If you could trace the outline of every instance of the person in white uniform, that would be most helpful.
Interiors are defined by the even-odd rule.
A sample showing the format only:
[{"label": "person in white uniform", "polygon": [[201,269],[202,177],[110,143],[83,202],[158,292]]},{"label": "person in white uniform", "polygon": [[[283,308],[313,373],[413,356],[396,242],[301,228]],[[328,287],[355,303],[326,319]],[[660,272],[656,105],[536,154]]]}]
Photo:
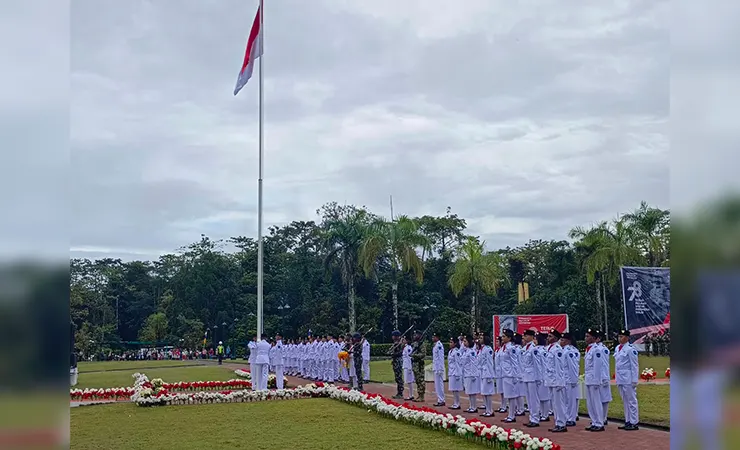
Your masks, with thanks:
[{"label": "person in white uniform", "polygon": [[252,385],[252,390],[258,390],[257,374],[256,369],[256,334],[252,339],[247,345],[249,350],[248,362],[250,367],[250,373]]},{"label": "person in white uniform", "polygon": [[638,354],[637,349],[629,342],[630,330],[621,330],[618,335],[619,344],[614,352],[615,368],[615,380],[624,405],[625,424],[618,428],[627,431],[633,431],[638,430],[639,414],[636,388],[638,384],[639,376]]},{"label": "person in white uniform", "polygon": [[[568,364],[567,357],[559,341],[552,345],[548,351],[548,357],[551,358],[553,370],[551,383],[552,385],[551,395],[554,412],[555,426],[550,431],[554,433],[567,432],[566,392],[566,376],[568,369]],[[556,335],[562,338],[562,335],[556,331]]]},{"label": "person in white uniform", "polygon": [[580,371],[580,353],[573,344],[573,339],[570,333],[566,332],[562,334],[561,345],[566,355],[568,363],[566,375],[566,393],[565,397],[566,403],[566,416],[567,414],[566,426],[575,426],[578,419],[578,409],[579,405],[578,392],[578,387]]},{"label": "person in white uniform", "polygon": [[485,411],[481,416],[484,417],[491,417],[494,415],[493,411],[492,398],[495,393],[495,388],[494,353],[489,336],[484,336],[483,341],[477,356],[477,361],[480,372],[481,395],[483,395]]},{"label": "person in white uniform", "polygon": [[600,334],[598,330],[590,329],[586,333],[585,340],[588,345],[586,350],[584,367],[587,403],[588,414],[591,420],[590,426],[586,427],[586,431],[599,432],[604,431],[604,410],[602,400],[602,386],[609,387],[609,378],[608,373],[604,376],[602,361],[605,356],[608,362],[608,353],[604,353],[602,346],[597,344],[596,339]]},{"label": "person in white uniform", "polygon": [[256,342],[255,374],[258,379],[257,384],[259,390],[266,390],[268,381],[269,355],[271,347],[268,341],[263,338]]},{"label": "person in white uniform", "polygon": [[362,347],[362,365],[363,379],[365,383],[369,382],[370,378],[370,344],[367,339],[363,336]]},{"label": "person in white uniform", "polygon": [[608,382],[601,385],[601,395],[603,414],[602,416],[604,420],[604,426],[608,425],[608,411],[610,402],[613,401],[610,379],[611,381],[610,358],[610,350],[606,347],[602,341],[602,335],[601,331],[596,339],[596,344],[600,349],[605,359],[600,357],[599,361],[601,364],[602,378],[608,380]]},{"label": "person in white uniform", "polygon": [[529,329],[524,332],[523,337],[524,345],[522,349],[521,360],[522,381],[526,388],[526,393],[527,403],[529,407],[529,422],[524,425],[528,427],[539,427],[540,416],[540,402],[538,390],[538,352],[534,340],[536,334],[534,330]]},{"label": "person in white uniform", "polygon": [[517,399],[519,398],[519,381],[521,376],[520,369],[520,356],[516,345],[512,342],[514,338],[514,332],[506,328],[502,334],[502,349],[499,361],[501,368],[504,397],[508,404],[508,416],[501,422],[510,423],[516,422]]},{"label": "person in white uniform", "polygon": [[413,352],[413,348],[408,343],[404,337],[402,340],[404,346],[402,358],[402,366],[404,378],[404,382],[408,387],[409,391],[409,395],[404,399],[408,401],[414,400],[414,390],[415,378],[414,376],[411,355]]},{"label": "person in white uniform", "polygon": [[539,333],[537,337],[537,346],[536,350],[538,376],[538,396],[540,400],[540,422],[548,422],[550,419],[548,413],[550,410],[551,398],[550,390],[545,381],[546,375],[547,335],[544,333]]},{"label": "person in white uniform", "polygon": [[503,413],[507,413],[507,403],[504,397],[503,384],[503,378],[501,368],[500,357],[503,347],[503,343],[500,336],[498,338],[497,336],[498,344],[497,348],[494,353],[494,367],[496,387],[496,393],[500,395],[500,408],[495,412]]},{"label": "person in white uniform", "polygon": [[[519,380],[517,384],[518,394],[519,394],[516,400],[516,416],[524,416],[527,410],[525,401],[527,395],[526,384],[523,382],[521,374],[522,374],[520,366],[519,375],[520,373]],[[521,359],[523,347],[523,339],[522,335],[515,331],[513,342],[516,346]]]},{"label": "person in white uniform", "polygon": [[274,366],[274,370],[276,378],[276,385],[277,389],[284,389],[284,347],[281,334],[278,333],[275,338],[274,357],[273,362]]},{"label": "person in white uniform", "polygon": [[460,392],[464,390],[463,383],[463,373],[462,369],[460,348],[458,346],[458,342],[452,337],[449,344],[448,361],[448,388],[453,395],[453,405],[448,409],[455,410],[460,410]]},{"label": "person in white uniform", "polygon": [[445,354],[443,345],[439,338],[439,334],[435,333],[432,336],[433,347],[432,348],[432,367],[434,375],[434,383],[435,393],[437,397],[437,401],[433,406],[445,406],[445,388],[444,384],[445,376]]},{"label": "person in white uniform", "polygon": [[474,341],[472,337],[465,338],[465,346],[462,350],[462,364],[463,372],[464,390],[469,399],[469,409],[465,412],[472,413],[477,412],[477,396],[480,392],[480,370],[477,364],[477,353]]}]

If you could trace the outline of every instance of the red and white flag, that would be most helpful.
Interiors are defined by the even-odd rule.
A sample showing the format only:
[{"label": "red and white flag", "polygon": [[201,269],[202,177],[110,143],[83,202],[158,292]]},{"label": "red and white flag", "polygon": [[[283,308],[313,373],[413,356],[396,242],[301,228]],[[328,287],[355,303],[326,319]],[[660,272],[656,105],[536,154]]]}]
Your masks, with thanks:
[{"label": "red and white flag", "polygon": [[240,71],[238,77],[234,91],[235,97],[241,89],[247,84],[252,75],[257,58],[261,57],[263,52],[262,37],[260,26],[260,9],[258,8],[248,39],[244,60]]}]

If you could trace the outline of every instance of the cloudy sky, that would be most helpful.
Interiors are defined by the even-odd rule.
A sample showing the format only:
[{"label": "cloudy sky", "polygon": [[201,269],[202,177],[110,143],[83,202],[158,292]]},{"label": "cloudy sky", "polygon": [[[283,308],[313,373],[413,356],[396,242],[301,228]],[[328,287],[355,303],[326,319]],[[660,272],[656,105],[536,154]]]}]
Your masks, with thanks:
[{"label": "cloudy sky", "polygon": [[[328,201],[366,205],[376,213],[388,214],[388,197],[393,195],[395,213],[443,215],[447,206],[468,220],[470,233],[481,235],[491,248],[525,243],[530,238],[564,238],[571,227],[609,218],[635,207],[643,200],[667,208],[669,195],[668,133],[670,52],[667,1],[643,0],[604,2],[381,0],[268,0],[265,12],[265,225],[316,219],[315,209]],[[202,232],[214,238],[256,234],[258,85],[255,77],[236,98],[232,93],[258,1],[216,0],[145,1],[135,0],[75,0],[70,11],[70,21],[71,256],[80,257],[152,258],[198,239]]]}]

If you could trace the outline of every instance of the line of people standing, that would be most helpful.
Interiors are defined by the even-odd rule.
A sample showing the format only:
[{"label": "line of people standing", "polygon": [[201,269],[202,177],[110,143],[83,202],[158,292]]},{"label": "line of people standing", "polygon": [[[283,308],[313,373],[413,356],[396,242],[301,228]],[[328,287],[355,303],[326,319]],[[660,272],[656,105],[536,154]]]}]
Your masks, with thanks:
[{"label": "line of people standing", "polygon": [[[461,410],[461,394],[467,395],[469,403],[467,413],[476,413],[482,410],[481,417],[493,417],[495,412],[506,414],[501,422],[514,423],[517,417],[528,415],[527,427],[539,427],[541,422],[555,421],[551,432],[565,432],[578,421],[580,371],[581,355],[571,334],[553,329],[547,334],[527,330],[521,335],[509,329],[502,331],[497,347],[493,347],[490,337],[485,335],[451,338],[447,355],[448,375],[448,389],[452,395],[453,403],[448,409]],[[587,347],[584,358],[585,399],[591,423],[585,430],[595,432],[605,431],[608,407],[612,399],[610,383],[610,350],[603,344],[601,332],[590,328],[586,334]],[[639,421],[636,389],[639,372],[636,349],[629,343],[629,331],[623,329],[619,334],[619,344],[614,350],[616,383],[625,405],[625,425],[618,428],[629,431],[637,430]],[[405,400],[424,401],[424,395],[417,382],[418,396],[414,396],[414,377],[418,380],[420,373],[409,370],[415,349],[394,331],[394,342],[400,342],[403,347],[400,357],[403,381],[399,380],[397,370],[399,354],[393,354],[393,365],[398,392],[396,397],[402,396],[405,382],[409,392]],[[432,337],[432,368],[437,401],[434,406],[446,406],[444,348],[437,334]],[[493,401],[497,397],[501,406],[494,412]]]},{"label": "line of people standing", "polygon": [[[259,380],[258,384],[252,384],[257,388],[262,385],[266,390],[269,373],[274,373],[276,377],[276,384],[279,389],[283,389],[283,375],[288,375],[330,383],[338,381],[352,383],[354,388],[362,390],[364,382],[368,382],[370,377],[370,343],[362,336],[357,333],[353,335],[339,336],[335,339],[333,335],[317,336],[309,336],[303,339],[287,340],[284,344],[281,336],[277,334],[274,339],[258,341],[255,335],[248,345],[249,353],[248,361],[253,378]],[[346,353],[347,357],[343,359],[341,353]]]}]

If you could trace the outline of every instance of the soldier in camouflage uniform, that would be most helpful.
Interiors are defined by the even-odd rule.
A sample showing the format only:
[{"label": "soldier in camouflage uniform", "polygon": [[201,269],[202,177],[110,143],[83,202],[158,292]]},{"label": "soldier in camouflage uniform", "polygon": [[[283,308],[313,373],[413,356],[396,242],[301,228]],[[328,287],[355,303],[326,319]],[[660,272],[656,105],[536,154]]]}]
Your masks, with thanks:
[{"label": "soldier in camouflage uniform", "polygon": [[403,381],[402,364],[403,346],[400,341],[401,334],[399,330],[392,331],[393,344],[389,350],[389,353],[392,358],[392,367],[397,388],[397,394],[392,397],[395,399],[403,399],[403,394],[404,388]]},{"label": "soldier in camouflage uniform", "polygon": [[363,391],[362,363],[361,339],[363,339],[359,333],[354,333],[352,337],[352,349],[350,353],[352,353],[354,367],[355,367],[357,390],[359,391]]},{"label": "soldier in camouflage uniform", "polygon": [[411,344],[413,351],[411,355],[413,366],[413,371],[416,383],[417,391],[418,395],[414,401],[419,402],[424,402],[425,398],[425,369],[426,345],[422,339],[422,332],[415,330],[413,343]]}]

